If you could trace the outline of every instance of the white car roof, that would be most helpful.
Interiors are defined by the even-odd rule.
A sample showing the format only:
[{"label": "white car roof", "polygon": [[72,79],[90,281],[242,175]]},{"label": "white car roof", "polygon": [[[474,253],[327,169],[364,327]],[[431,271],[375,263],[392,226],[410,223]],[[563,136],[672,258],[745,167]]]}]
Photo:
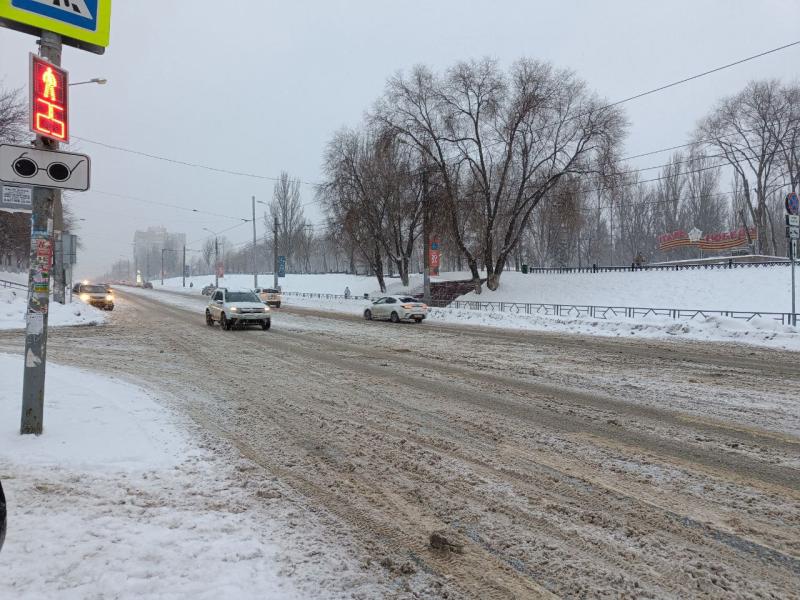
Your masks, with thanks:
[{"label": "white car roof", "polygon": [[217,288],[227,292],[242,293],[254,293],[254,290],[250,288]]}]

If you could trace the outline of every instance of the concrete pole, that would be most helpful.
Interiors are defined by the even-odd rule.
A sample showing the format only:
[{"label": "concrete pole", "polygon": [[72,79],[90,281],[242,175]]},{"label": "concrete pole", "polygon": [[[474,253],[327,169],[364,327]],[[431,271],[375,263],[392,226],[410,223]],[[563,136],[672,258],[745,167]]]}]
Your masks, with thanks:
[{"label": "concrete pole", "polygon": [[258,287],[257,253],[256,221],[255,214],[255,203],[256,201],[255,196],[252,196],[252,214],[253,236],[253,249],[252,253],[253,267],[254,284],[254,288]]},{"label": "concrete pole", "polygon": [[[34,187],[32,196],[31,243],[29,263],[28,302],[26,318],[26,328],[21,426],[20,433],[41,435],[43,429],[43,417],[46,365],[51,259],[54,247],[53,238],[53,207],[56,194],[52,188]],[[44,30],[39,43],[41,57],[60,67],[62,46],[61,36]],[[33,145],[38,149],[57,150],[60,144],[38,135]]]},{"label": "concrete pole", "polygon": [[186,288],[186,247],[184,244],[182,251],[182,287]]},{"label": "concrete pole", "polygon": [[278,259],[278,220],[277,215],[274,219],[273,237],[274,263],[273,267],[274,269],[274,283],[273,288],[278,289],[279,288],[278,267],[279,262]]},{"label": "concrete pole", "polygon": [[163,248],[161,250],[161,284],[163,288],[164,282],[164,252],[167,250]]},{"label": "concrete pole", "polygon": [[218,238],[215,234],[215,263],[214,267],[215,277],[215,287],[218,288],[219,286],[219,272],[218,268],[219,264],[219,253],[218,242]]}]

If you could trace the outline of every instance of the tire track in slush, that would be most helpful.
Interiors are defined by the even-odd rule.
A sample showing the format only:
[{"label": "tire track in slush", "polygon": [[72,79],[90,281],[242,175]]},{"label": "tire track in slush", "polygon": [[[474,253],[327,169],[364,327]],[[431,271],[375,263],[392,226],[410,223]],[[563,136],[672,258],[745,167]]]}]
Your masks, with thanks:
[{"label": "tire track in slush", "polygon": [[[731,536],[731,539],[739,540],[737,545],[740,547],[763,548],[760,552],[763,555],[769,555],[770,550],[771,550],[743,539],[737,536]],[[693,522],[690,518],[686,517],[681,517],[684,524]],[[711,534],[718,538],[725,534],[721,533],[715,533]],[[268,338],[256,338],[259,342]],[[677,517],[679,516],[672,512],[673,516]],[[770,555],[774,558],[776,555]],[[792,564],[791,561],[787,564]]]}]

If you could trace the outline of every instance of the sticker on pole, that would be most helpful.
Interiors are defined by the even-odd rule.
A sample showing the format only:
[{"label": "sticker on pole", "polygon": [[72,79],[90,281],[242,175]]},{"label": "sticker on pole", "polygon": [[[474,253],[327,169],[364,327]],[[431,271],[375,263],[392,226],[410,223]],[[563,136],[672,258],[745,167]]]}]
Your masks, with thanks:
[{"label": "sticker on pole", "polygon": [[8,212],[23,212],[30,213],[32,210],[32,192],[31,188],[5,185],[0,185],[0,210]]},{"label": "sticker on pole", "polygon": [[37,35],[43,30],[59,34],[64,38],[63,42],[101,55],[109,44],[110,30],[111,0],[0,0],[0,24],[10,28]]},{"label": "sticker on pole", "polygon": [[82,154],[34,149],[28,146],[0,144],[0,182],[11,184],[20,184],[35,187],[55,188],[82,191],[88,190],[90,186],[90,158],[86,155]]}]

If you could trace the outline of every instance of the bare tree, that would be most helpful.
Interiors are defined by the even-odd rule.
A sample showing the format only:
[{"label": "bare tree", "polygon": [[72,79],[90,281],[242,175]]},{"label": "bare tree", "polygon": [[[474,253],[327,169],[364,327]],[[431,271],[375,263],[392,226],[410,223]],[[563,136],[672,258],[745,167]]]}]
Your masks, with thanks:
[{"label": "bare tree", "polygon": [[13,143],[21,140],[25,133],[25,127],[27,115],[25,104],[22,98],[22,94],[20,90],[10,90],[0,88],[0,142],[9,142]]},{"label": "bare tree", "polygon": [[770,253],[775,249],[769,232],[767,199],[776,182],[784,175],[785,155],[793,113],[790,95],[786,94],[777,80],[752,81],[739,93],[723,99],[698,126],[697,137],[706,141],[721,152],[727,164],[731,166],[739,178],[747,201],[747,206],[758,233],[758,247],[760,253]]},{"label": "bare tree", "polygon": [[497,289],[502,271],[526,228],[533,210],[558,184],[563,176],[591,173],[602,156],[615,151],[624,129],[624,120],[617,108],[605,108],[572,73],[554,69],[550,64],[524,59],[516,62],[506,75],[494,60],[460,62],[440,77],[421,66],[414,69],[409,77],[398,75],[389,80],[385,94],[373,113],[373,120],[416,147],[434,167],[443,183],[451,228],[460,250],[467,260],[478,292],[480,288],[479,259],[483,261],[488,276],[487,287]]},{"label": "bare tree", "polygon": [[297,266],[294,263],[294,256],[299,244],[305,220],[300,197],[300,189],[301,183],[299,179],[290,177],[288,173],[283,171],[274,186],[273,199],[270,205],[270,214],[269,219],[265,219],[265,226],[270,232],[274,227],[274,221],[277,216],[278,223],[278,245],[279,253],[286,256],[287,264],[290,270],[296,270]]}]

